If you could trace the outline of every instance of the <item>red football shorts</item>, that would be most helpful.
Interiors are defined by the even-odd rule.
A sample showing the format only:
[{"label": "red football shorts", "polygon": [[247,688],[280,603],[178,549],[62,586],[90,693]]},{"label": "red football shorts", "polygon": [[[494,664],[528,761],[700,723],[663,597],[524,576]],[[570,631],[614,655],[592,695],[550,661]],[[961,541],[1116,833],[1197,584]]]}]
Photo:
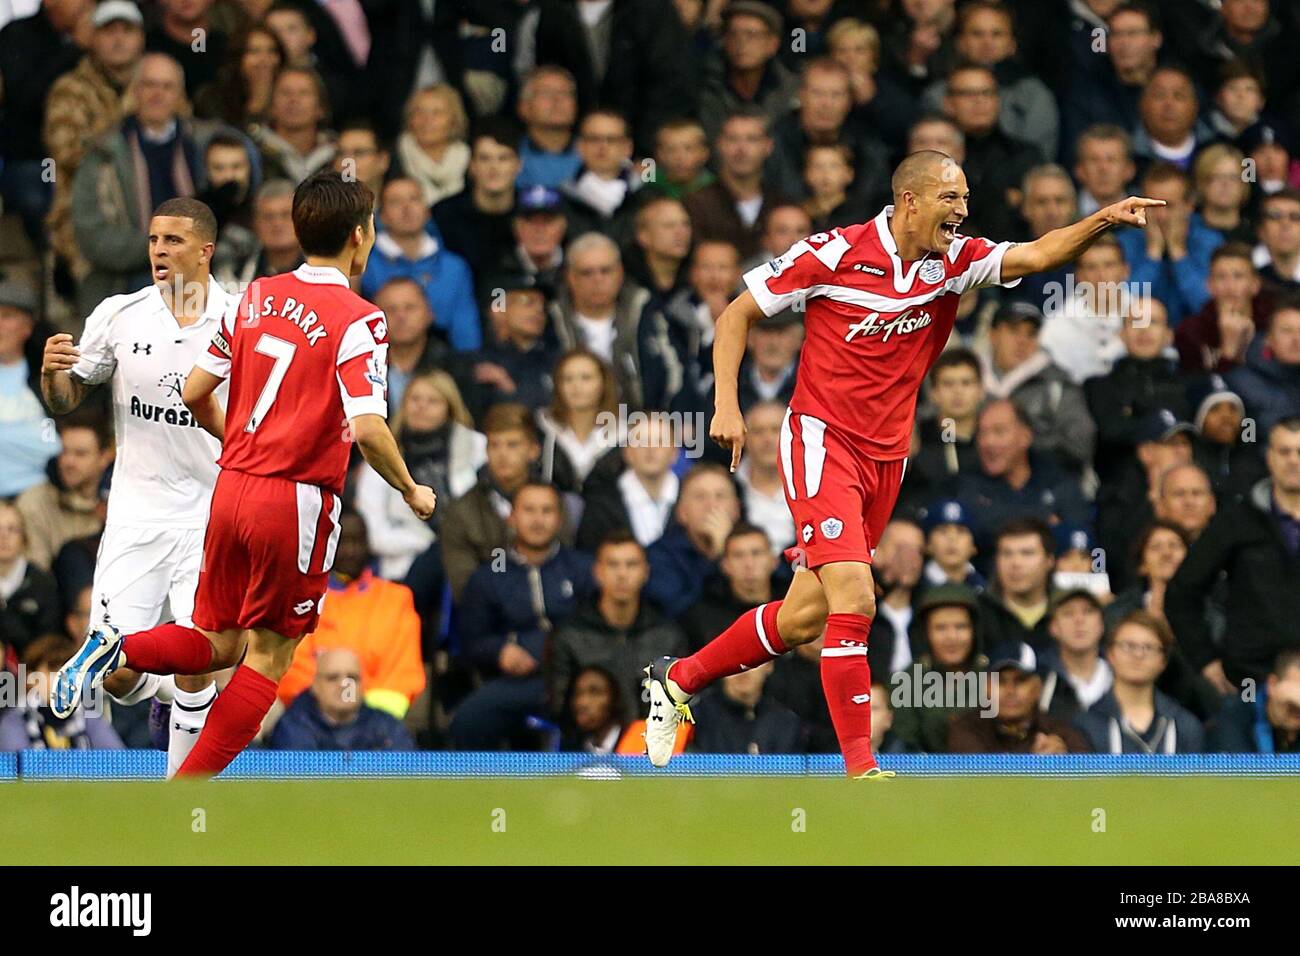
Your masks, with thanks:
[{"label": "red football shorts", "polygon": [[284,479],[223,470],[219,475],[213,493],[193,616],[195,626],[210,631],[263,628],[294,640],[312,632],[317,625],[338,540],[341,503],[339,497],[320,487]]},{"label": "red football shorts", "polygon": [[795,523],[796,543],[784,553],[792,564],[814,569],[831,562],[850,561],[869,563],[897,500],[908,459],[877,462],[856,449],[851,437],[818,419],[787,410],[781,431],[779,463],[786,499]]}]

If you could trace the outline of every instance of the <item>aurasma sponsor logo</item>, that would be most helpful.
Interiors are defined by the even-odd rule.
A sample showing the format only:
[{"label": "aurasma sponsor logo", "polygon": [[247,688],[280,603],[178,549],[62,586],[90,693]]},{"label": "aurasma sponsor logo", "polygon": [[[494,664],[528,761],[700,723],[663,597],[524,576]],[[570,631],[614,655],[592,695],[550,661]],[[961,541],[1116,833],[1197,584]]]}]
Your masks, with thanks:
[{"label": "aurasma sponsor logo", "polygon": [[99,892],[83,892],[74,884],[68,892],[51,895],[50,926],[64,928],[126,927],[131,929],[135,937],[150,936],[152,894],[147,892],[123,893]]}]

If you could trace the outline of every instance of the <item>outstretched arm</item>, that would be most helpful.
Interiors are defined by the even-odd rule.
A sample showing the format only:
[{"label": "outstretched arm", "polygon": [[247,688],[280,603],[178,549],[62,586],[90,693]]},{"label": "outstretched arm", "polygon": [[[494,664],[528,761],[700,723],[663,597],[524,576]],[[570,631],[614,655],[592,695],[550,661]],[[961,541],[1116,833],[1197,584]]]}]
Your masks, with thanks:
[{"label": "outstretched arm", "polygon": [[1002,260],[1001,279],[1005,282],[1033,274],[1052,270],[1074,260],[1102,234],[1115,226],[1126,225],[1142,228],[1146,226],[1146,209],[1165,205],[1165,201],[1139,197],[1130,197],[1101,209],[1075,223],[1047,233],[1036,240],[1018,245],[1008,250]]},{"label": "outstretched arm", "polygon": [[710,437],[720,445],[732,451],[731,472],[735,471],[739,464],[745,437],[745,427],[738,401],[738,374],[745,350],[750,327],[764,316],[752,294],[746,290],[724,310],[716,321],[713,349],[715,388],[715,412],[710,428]]}]

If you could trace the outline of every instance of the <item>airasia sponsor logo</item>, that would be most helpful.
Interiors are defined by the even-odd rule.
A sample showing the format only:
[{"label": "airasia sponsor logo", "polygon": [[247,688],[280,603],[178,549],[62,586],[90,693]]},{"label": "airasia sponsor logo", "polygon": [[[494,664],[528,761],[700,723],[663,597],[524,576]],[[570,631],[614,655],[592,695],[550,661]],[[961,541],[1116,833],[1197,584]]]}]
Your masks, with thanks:
[{"label": "airasia sponsor logo", "polygon": [[882,342],[887,341],[894,334],[907,334],[930,325],[933,320],[930,312],[917,308],[912,308],[882,321],[880,313],[872,312],[866,315],[861,321],[850,326],[845,337],[845,342],[851,342],[859,333],[867,336],[880,335]]}]

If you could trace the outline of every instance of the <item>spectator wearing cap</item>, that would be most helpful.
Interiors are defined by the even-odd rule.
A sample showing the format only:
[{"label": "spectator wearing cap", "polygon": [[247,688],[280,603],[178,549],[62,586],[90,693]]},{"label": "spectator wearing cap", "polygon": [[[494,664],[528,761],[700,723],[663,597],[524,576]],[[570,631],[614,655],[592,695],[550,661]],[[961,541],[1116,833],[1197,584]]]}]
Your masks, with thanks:
[{"label": "spectator wearing cap", "polygon": [[696,652],[727,629],[734,620],[745,612],[770,602],[778,592],[774,586],[778,556],[774,554],[768,536],[761,526],[739,521],[727,537],[719,567],[720,572],[707,583],[700,600],[679,618],[691,651]]},{"label": "spectator wearing cap", "polygon": [[72,224],[72,190],[75,174],[89,145],[122,119],[123,98],[144,50],[143,18],[137,6],[127,0],[112,0],[96,7],[91,19],[93,28],[90,49],[73,70],[58,78],[50,88],[44,110],[43,139],[47,153],[57,169],[51,205],[45,221],[52,248],[68,266],[74,278],[85,275],[87,266],[77,246]]},{"label": "spectator wearing cap", "polygon": [[873,556],[873,580],[877,612],[872,620],[868,642],[868,664],[881,679],[906,669],[913,661],[922,645],[914,629],[917,617],[917,602],[927,590],[923,575],[925,556],[925,538],[921,527],[908,518],[896,517],[885,526]]},{"label": "spectator wearing cap", "polygon": [[60,603],[57,583],[52,575],[27,558],[28,541],[25,522],[22,512],[10,502],[0,501],[0,666],[4,663],[6,651],[11,650],[20,655],[29,644],[41,635],[60,631]]},{"label": "spectator wearing cap", "polygon": [[642,179],[632,161],[633,142],[632,131],[625,116],[603,109],[586,114],[578,124],[577,150],[583,164],[573,176],[559,187],[566,201],[568,218],[572,236],[594,231],[607,235],[621,246],[632,240],[634,233],[633,217],[639,207],[636,195],[642,184]]},{"label": "spectator wearing cap", "polygon": [[857,174],[849,194],[857,207],[877,209],[886,202],[889,167],[888,149],[872,129],[860,127],[851,117],[853,102],[849,72],[830,57],[820,57],[807,63],[803,70],[798,91],[798,109],[772,124],[773,151],[766,164],[765,175],[770,185],[794,199],[803,200],[809,197],[803,174],[807,152],[811,146],[844,146],[852,158],[851,167]]},{"label": "spectator wearing cap", "polygon": [[[947,753],[949,727],[954,717],[961,712],[979,709],[978,686],[987,670],[989,660],[982,650],[983,644],[980,632],[981,611],[974,591],[959,585],[945,585],[929,589],[917,606],[915,628],[922,652],[909,668],[891,679],[891,702],[894,706],[893,732],[910,749],[925,753]],[[963,690],[961,697],[945,695],[938,706],[924,696],[925,686],[932,683]]]},{"label": "spectator wearing cap", "polygon": [[1124,250],[1133,282],[1150,287],[1150,294],[1165,306],[1170,326],[1176,327],[1188,316],[1200,310],[1211,297],[1207,287],[1212,252],[1225,241],[1220,232],[1206,225],[1194,208],[1194,191],[1190,174],[1169,162],[1154,162],[1142,177],[1142,194],[1165,202],[1153,212],[1149,229],[1123,229],[1115,235]]},{"label": "spectator wearing cap", "polygon": [[328,648],[313,659],[314,669],[310,685],[304,693],[299,693],[277,722],[267,742],[268,749],[302,751],[409,751],[417,749],[407,728],[391,713],[371,705],[366,698],[370,689],[359,655],[351,648]]},{"label": "spectator wearing cap", "polygon": [[[959,499],[977,519],[976,540],[981,552],[985,554],[998,528],[1013,518],[1031,516],[1047,521],[1066,521],[1077,524],[1088,524],[1089,509],[1077,481],[1061,470],[1051,458],[1032,451],[1033,430],[1026,415],[1014,401],[998,399],[988,403],[980,412],[976,440],[979,469],[975,472],[958,474],[948,485],[950,495]],[[1047,547],[1050,554],[1055,548],[1049,543]]]},{"label": "spectator wearing cap", "polygon": [[1290,650],[1279,654],[1265,682],[1249,700],[1243,695],[1232,695],[1225,698],[1216,719],[1208,726],[1207,749],[1212,752],[1236,753],[1291,754],[1300,752],[1300,651]]},{"label": "spectator wearing cap", "polygon": [[[687,654],[687,640],[681,626],[642,596],[650,572],[644,549],[628,530],[611,532],[597,547],[590,571],[595,588],[579,602],[572,615],[556,626],[546,657],[544,670],[552,712],[561,713],[567,687],[580,670],[593,666],[603,667],[618,678],[621,698],[630,701],[639,701],[645,661]],[[630,719],[632,714],[619,714],[620,719]]]},{"label": "spectator wearing cap", "polygon": [[1245,363],[1223,376],[1228,385],[1243,401],[1247,415],[1254,420],[1258,433],[1269,434],[1275,423],[1295,413],[1300,407],[1300,300],[1285,300],[1273,311],[1267,336],[1257,336],[1247,350]]},{"label": "spectator wearing cap", "polygon": [[1123,249],[1112,235],[1104,234],[1081,254],[1072,268],[1072,282],[1065,282],[1062,287],[1073,294],[1048,296],[1045,307],[1045,320],[1040,336],[1040,343],[1056,365],[1065,370],[1076,384],[1082,385],[1087,379],[1109,374],[1125,350],[1120,334],[1131,293],[1128,268]]},{"label": "spectator wearing cap", "polygon": [[60,443],[45,410],[41,397],[39,343],[44,337],[35,338],[37,301],[34,290],[14,280],[0,281],[0,499],[10,499],[43,481],[47,462],[60,451]]},{"label": "spectator wearing cap", "polygon": [[974,442],[980,406],[984,399],[981,364],[975,353],[964,347],[956,346],[941,353],[927,375],[928,399],[926,410],[917,414],[915,430],[916,437],[900,497],[904,502],[929,502],[960,473],[978,471],[979,464]]},{"label": "spectator wearing cap", "polygon": [[637,138],[638,155],[649,155],[653,147],[652,133],[669,118],[695,114],[698,80],[692,61],[681,55],[690,48],[690,39],[676,10],[659,3],[574,4],[548,0],[540,5],[536,22],[535,63],[562,65],[576,79],[579,113],[586,115],[594,109],[613,109],[627,118]]},{"label": "spectator wearing cap", "polygon": [[[507,523],[511,539],[503,561],[497,557],[475,569],[458,604],[457,624],[463,656],[486,680],[460,704],[452,721],[451,736],[458,749],[471,750],[498,749],[504,742],[517,741],[523,734],[527,717],[546,713],[547,704],[543,662],[555,628],[570,618],[593,589],[590,558],[560,543],[565,519],[561,496],[554,486],[526,481],[514,493]],[[571,671],[566,668],[561,693]]]},{"label": "spectator wearing cap", "polygon": [[103,527],[104,518],[98,506],[101,480],[114,455],[113,445],[105,427],[89,418],[72,418],[61,421],[58,426],[62,449],[47,469],[49,480],[29,488],[17,497],[16,505],[24,517],[27,535],[27,556],[40,568],[49,569],[58,550],[69,540],[95,533]]},{"label": "spectator wearing cap", "polygon": [[482,331],[474,295],[471,270],[463,258],[447,249],[429,233],[430,211],[424,201],[419,183],[412,178],[396,177],[385,183],[381,204],[385,227],[379,233],[361,281],[361,294],[370,298],[393,277],[404,276],[420,282],[432,312],[435,325],[445,332],[453,350],[473,351],[482,345]]},{"label": "spectator wearing cap", "polygon": [[1055,541],[1049,526],[1041,519],[1025,517],[1009,521],[1000,528],[991,548],[992,566],[990,586],[979,595],[982,632],[987,646],[996,647],[1024,643],[1041,652],[1048,646],[1048,612],[1055,561]]},{"label": "spectator wearing cap", "polygon": [[1110,666],[1099,652],[1106,629],[1103,607],[1095,593],[1083,588],[1074,588],[1057,592],[1049,605],[1047,630],[1052,640],[1039,656],[1040,671],[1044,676],[1039,702],[1041,710],[1055,718],[1069,720],[1101,699],[1112,688],[1113,676]]},{"label": "spectator wearing cap", "polygon": [[806,753],[806,731],[799,717],[767,691],[766,685],[773,672],[773,664],[766,663],[724,678],[703,693],[693,709],[699,718],[688,750],[695,753],[766,754]]},{"label": "spectator wearing cap", "polygon": [[1134,529],[1144,527],[1153,518],[1156,497],[1162,475],[1171,467],[1192,463],[1191,426],[1167,409],[1149,412],[1139,422],[1135,433],[1136,446],[1134,458],[1123,462],[1117,473],[1103,480],[1097,497],[1098,538],[1106,556],[1107,572],[1115,590],[1126,587],[1132,580],[1132,569],[1128,561],[1127,549]]},{"label": "spectator wearing cap", "polygon": [[93,0],[68,0],[62,3],[42,3],[31,15],[9,20],[0,31],[0,77],[3,81],[5,108],[0,123],[0,142],[5,142],[5,162],[0,177],[0,193],[7,211],[19,212],[29,238],[39,247],[45,244],[42,222],[51,200],[45,164],[48,153],[41,137],[47,95],[58,78],[76,68],[83,54],[85,19],[93,7]]},{"label": "spectator wearing cap", "polygon": [[516,133],[512,126],[499,122],[480,126],[470,137],[471,154],[467,171],[469,182],[464,189],[438,202],[432,209],[432,217],[447,249],[462,257],[477,277],[510,251],[514,244],[512,225],[516,199],[516,181],[520,168]]},{"label": "spectator wearing cap", "polygon": [[761,401],[749,407],[745,414],[746,434],[746,452],[734,475],[742,493],[746,520],[767,531],[774,554],[781,555],[788,548],[796,544],[795,527],[784,494],[784,488],[778,465],[780,438],[786,407],[779,401]]},{"label": "spectator wearing cap", "polygon": [[800,77],[779,59],[783,38],[782,15],[772,5],[754,0],[733,0],[723,9],[721,42],[718,51],[703,62],[699,112],[707,137],[711,139],[717,136],[725,117],[742,105],[758,107],[773,124],[791,110],[796,101]]},{"label": "spectator wearing cap", "polygon": [[31,750],[119,750],[124,747],[122,741],[106,717],[87,713],[85,708],[80,708],[67,718],[56,718],[49,704],[49,690],[54,684],[57,671],[76,652],[77,646],[73,641],[54,633],[41,636],[28,645],[21,657],[27,683],[16,707],[7,708],[0,720],[0,752],[15,752]]},{"label": "spectator wearing cap", "polygon": [[511,223],[512,244],[489,270],[479,277],[478,287],[481,300],[490,300],[496,288],[503,288],[502,277],[523,274],[535,279],[537,285],[549,299],[559,287],[564,254],[563,245],[568,226],[563,209],[563,199],[558,191],[548,186],[536,185],[519,190]]},{"label": "spectator wearing cap", "polygon": [[[1300,646],[1300,631],[1294,624],[1300,617],[1300,416],[1281,419],[1269,433],[1266,461],[1270,476],[1258,481],[1243,498],[1223,504],[1192,547],[1167,588],[1164,610],[1190,663],[1222,693],[1235,693],[1243,678],[1263,682],[1279,652]],[[1223,644],[1216,648],[1204,610],[1204,597],[1218,577],[1227,574],[1227,624]]]},{"label": "spectator wearing cap", "polygon": [[962,584],[978,592],[985,588],[985,579],[976,569],[971,559],[977,554],[971,519],[965,507],[959,500],[950,498],[937,501],[926,507],[922,526],[926,537],[926,553],[928,557],[923,570],[927,585]]},{"label": "spectator wearing cap", "polygon": [[520,191],[542,185],[554,189],[575,176],[582,162],[574,146],[574,129],[577,118],[577,89],[572,75],[562,67],[551,64],[539,66],[529,73],[522,83],[516,107],[518,117],[525,127],[518,149],[521,166],[516,182]]},{"label": "spectator wearing cap", "polygon": [[146,53],[141,59],[130,91],[135,110],[93,143],[86,153],[73,181],[72,212],[76,243],[91,268],[80,284],[77,307],[86,315],[109,295],[134,291],[149,282],[147,227],[154,209],[167,199],[194,196],[203,186],[202,146],[195,127],[185,117],[184,75],[178,62],[163,53]]},{"label": "spectator wearing cap", "polygon": [[714,143],[714,153],[717,181],[690,194],[685,200],[696,240],[716,240],[734,242],[744,259],[748,259],[759,251],[765,216],[768,212],[787,200],[782,191],[786,186],[769,185],[764,175],[765,164],[772,157],[774,146],[769,118],[755,107],[739,107],[724,118]]},{"label": "spectator wearing cap", "polygon": [[738,400],[742,411],[747,411],[760,401],[776,401],[787,406],[793,395],[799,356],[804,337],[804,329],[800,316],[792,310],[786,310],[771,316],[764,316],[751,326],[747,336],[747,345],[738,376]]},{"label": "spectator wearing cap", "polygon": [[1012,400],[1023,410],[1032,430],[1034,451],[1051,458],[1059,465],[1075,475],[1091,462],[1097,430],[1082,390],[1040,345],[1039,337],[1044,321],[1043,314],[1037,307],[1027,303],[1010,303],[999,308],[993,318],[988,350],[982,357],[984,386],[990,398]]},{"label": "spectator wearing cap", "polygon": [[535,410],[549,404],[553,393],[553,371],[561,351],[547,326],[546,295],[537,277],[528,273],[514,272],[499,275],[494,279],[501,309],[489,312],[495,326],[492,339],[480,353],[480,361],[476,367],[476,378],[490,392],[484,402],[489,405],[498,401],[516,402]]},{"label": "spectator wearing cap", "polygon": [[1175,331],[1174,342],[1179,354],[1180,369],[1187,373],[1226,373],[1244,362],[1247,350],[1258,330],[1267,328],[1270,316],[1270,297],[1263,294],[1261,282],[1248,246],[1235,242],[1228,242],[1214,250],[1211,256],[1207,286],[1210,298],[1198,312],[1184,319]]},{"label": "spectator wearing cap", "polygon": [[1264,288],[1276,296],[1292,296],[1300,292],[1300,190],[1278,186],[1278,190],[1267,195],[1261,200],[1258,218],[1258,242],[1252,253],[1253,261],[1259,271]]},{"label": "spectator wearing cap", "polygon": [[1109,373],[1084,381],[1083,392],[1092,420],[1096,423],[1098,440],[1093,464],[1103,487],[1114,482],[1120,473],[1131,465],[1138,438],[1148,415],[1161,409],[1169,409],[1177,420],[1184,420],[1190,413],[1187,405],[1185,384],[1167,351],[1171,338],[1164,307],[1156,300],[1127,297],[1128,302],[1119,336],[1124,352],[1114,363]]},{"label": "spectator wearing cap", "polygon": [[679,200],[715,182],[717,177],[707,167],[710,154],[709,137],[698,120],[687,118],[669,120],[655,133],[654,162],[654,176],[643,188],[650,194],[664,195]]},{"label": "spectator wearing cap", "polygon": [[990,682],[990,700],[994,714],[990,717],[978,711],[967,711],[956,716],[950,725],[947,752],[969,754],[987,753],[1030,754],[1045,756],[1090,752],[1091,748],[1083,734],[1064,719],[1043,712],[1039,707],[1044,688],[1044,679],[1037,670],[1038,664],[1034,651],[1025,644],[1001,653],[994,652],[989,671],[993,678]]},{"label": "spectator wearing cap", "polygon": [[1222,376],[1212,373],[1189,386],[1189,395],[1194,412],[1193,422],[1197,432],[1193,440],[1193,459],[1209,477],[1214,495],[1223,498],[1246,490],[1267,473],[1253,444],[1245,440],[1245,408],[1240,396],[1231,390]]},{"label": "spectator wearing cap", "polygon": [[1113,597],[1109,578],[1102,553],[1088,528],[1061,522],[1052,528],[1056,544],[1056,562],[1052,580],[1054,589],[1079,587],[1087,589],[1107,601]]},{"label": "spectator wearing cap", "polygon": [[1113,754],[1167,754],[1200,753],[1205,745],[1202,724],[1191,712],[1156,687],[1156,681],[1165,668],[1174,647],[1174,635],[1166,621],[1143,611],[1133,611],[1106,637],[1105,656],[1113,674],[1113,684],[1110,690],[1086,711],[1075,718],[1075,726],[1084,733],[1095,752]]}]

